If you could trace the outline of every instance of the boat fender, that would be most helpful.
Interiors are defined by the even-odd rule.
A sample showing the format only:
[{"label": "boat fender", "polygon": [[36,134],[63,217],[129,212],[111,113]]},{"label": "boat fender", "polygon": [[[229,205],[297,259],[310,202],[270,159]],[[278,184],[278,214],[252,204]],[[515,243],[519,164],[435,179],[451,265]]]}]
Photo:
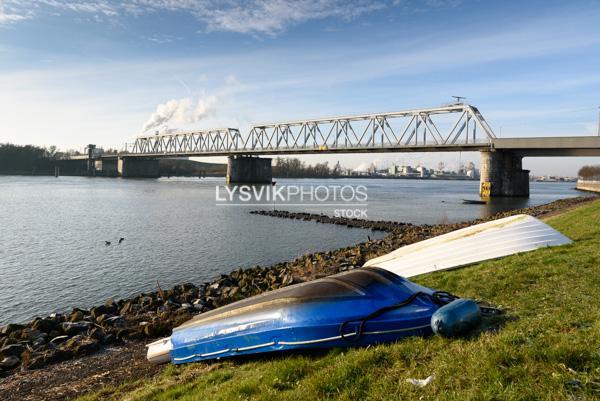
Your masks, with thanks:
[{"label": "boat fender", "polygon": [[455,337],[465,335],[475,328],[480,324],[482,317],[481,311],[479,306],[475,301],[467,299],[457,299],[439,308],[431,317],[431,325],[433,332],[444,337]]}]

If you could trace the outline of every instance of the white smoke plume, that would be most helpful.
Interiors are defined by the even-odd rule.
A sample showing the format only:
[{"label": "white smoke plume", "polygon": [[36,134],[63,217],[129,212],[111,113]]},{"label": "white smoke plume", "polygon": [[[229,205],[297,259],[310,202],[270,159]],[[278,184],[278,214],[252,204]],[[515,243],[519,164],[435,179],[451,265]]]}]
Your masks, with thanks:
[{"label": "white smoke plume", "polygon": [[200,96],[197,101],[190,97],[179,99],[173,99],[157,106],[156,110],[149,118],[142,128],[144,132],[153,129],[159,129],[167,126],[170,124],[190,124],[198,122],[213,115],[215,111],[215,107],[218,100],[217,96],[213,95]]},{"label": "white smoke plume", "polygon": [[375,163],[364,162],[360,164],[352,171],[359,172],[372,172],[376,170],[377,169],[377,165],[376,167]]}]

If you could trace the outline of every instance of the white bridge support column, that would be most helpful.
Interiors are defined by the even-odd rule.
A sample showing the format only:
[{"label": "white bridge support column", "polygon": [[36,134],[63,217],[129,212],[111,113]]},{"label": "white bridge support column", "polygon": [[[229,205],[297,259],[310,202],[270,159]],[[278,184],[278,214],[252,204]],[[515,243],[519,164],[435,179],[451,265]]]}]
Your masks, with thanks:
[{"label": "white bridge support column", "polygon": [[272,159],[268,158],[262,158],[246,156],[228,156],[227,173],[227,183],[270,183],[272,180],[272,167],[271,163]]},{"label": "white bridge support column", "polygon": [[522,157],[509,151],[481,151],[481,158],[480,181],[480,195],[483,197],[529,197],[529,170],[522,170]]}]

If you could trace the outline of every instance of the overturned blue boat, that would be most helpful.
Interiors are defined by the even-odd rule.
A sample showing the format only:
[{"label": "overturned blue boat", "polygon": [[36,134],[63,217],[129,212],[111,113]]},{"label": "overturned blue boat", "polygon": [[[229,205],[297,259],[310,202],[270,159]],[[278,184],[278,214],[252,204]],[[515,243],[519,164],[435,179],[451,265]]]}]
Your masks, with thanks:
[{"label": "overturned blue boat", "polygon": [[491,313],[493,308],[481,308],[474,301],[456,298],[449,294],[417,285],[404,278],[454,268],[521,252],[526,252],[545,247],[569,244],[571,240],[539,220],[527,215],[517,215],[462,229],[407,246],[369,261],[360,269],[258,295],[199,315],[174,330],[172,336],[148,345],[148,359],[155,363],[171,362],[176,364],[211,359],[285,350],[356,346],[394,341],[407,336],[435,334],[451,337],[463,335],[476,328],[481,320],[482,312]]},{"label": "overturned blue boat", "polygon": [[170,338],[161,340],[149,345],[148,359],[154,362],[170,362],[177,364],[210,359],[284,350],[356,346],[394,341],[410,335],[428,335],[432,333],[431,319],[434,312],[454,299],[450,294],[436,291],[413,283],[391,272],[377,268],[362,268],[321,279],[284,288],[249,298],[197,316],[174,330]]}]

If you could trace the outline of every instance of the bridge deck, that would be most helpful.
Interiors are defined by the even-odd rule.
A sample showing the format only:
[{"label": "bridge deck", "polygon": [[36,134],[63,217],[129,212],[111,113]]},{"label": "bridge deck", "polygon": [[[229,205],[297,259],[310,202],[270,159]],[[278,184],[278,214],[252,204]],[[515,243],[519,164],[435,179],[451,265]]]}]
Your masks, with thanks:
[{"label": "bridge deck", "polygon": [[192,152],[167,152],[145,153],[137,153],[123,154],[123,156],[132,157],[155,157],[159,158],[172,157],[191,157],[214,156],[247,155],[293,155],[308,154],[359,153],[422,152],[446,152],[469,151],[482,151],[491,149],[491,143],[477,143],[476,144],[446,145],[397,146],[373,147],[349,147],[327,148],[323,147],[301,148],[258,149],[248,150],[244,149]]},{"label": "bridge deck", "polygon": [[570,137],[540,137],[518,138],[497,138],[493,140],[493,145],[494,149],[511,151],[517,154],[525,157],[548,156],[600,156],[600,136],[572,136]]}]

